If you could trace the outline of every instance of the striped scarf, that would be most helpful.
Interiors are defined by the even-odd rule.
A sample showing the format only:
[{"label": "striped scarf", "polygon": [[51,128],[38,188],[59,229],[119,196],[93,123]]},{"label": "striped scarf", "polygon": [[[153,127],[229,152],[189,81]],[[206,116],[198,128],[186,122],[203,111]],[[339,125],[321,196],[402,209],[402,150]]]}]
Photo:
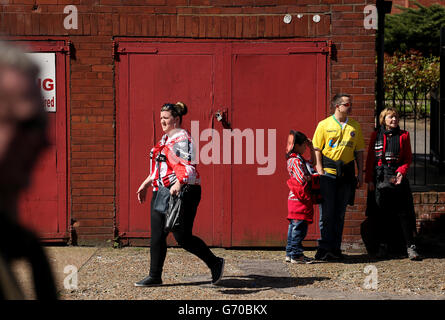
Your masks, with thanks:
[{"label": "striped scarf", "polygon": [[[390,167],[396,167],[396,163],[398,162],[400,153],[400,129],[399,127],[392,129],[387,130],[382,127],[379,130],[375,144],[375,152],[377,161],[382,164],[386,163]],[[382,139],[386,139],[386,146],[385,151],[384,149],[384,140]],[[384,150],[385,152],[383,155]]]}]

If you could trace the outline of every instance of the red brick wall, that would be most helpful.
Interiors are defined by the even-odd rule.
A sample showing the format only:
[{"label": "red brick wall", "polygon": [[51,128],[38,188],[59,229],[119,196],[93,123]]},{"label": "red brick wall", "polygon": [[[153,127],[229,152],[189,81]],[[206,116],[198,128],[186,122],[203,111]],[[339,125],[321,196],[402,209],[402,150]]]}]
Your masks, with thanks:
[{"label": "red brick wall", "polygon": [[[5,5],[0,7],[0,31],[3,35],[24,37],[43,36],[65,36],[70,40],[75,51],[71,60],[69,81],[71,93],[70,102],[70,174],[71,189],[69,199],[72,219],[77,222],[72,226],[80,243],[85,243],[113,239],[115,219],[115,122],[114,63],[112,55],[113,36],[204,38],[322,38],[331,39],[335,47],[333,58],[330,63],[329,95],[341,92],[352,94],[354,107],[353,115],[362,125],[367,142],[373,126],[375,67],[374,30],[365,30],[363,26],[363,7],[376,2],[365,0],[209,0],[10,0],[4,0]],[[364,190],[359,190],[355,206],[346,214],[345,241],[360,241],[359,226],[364,217]],[[73,4],[77,7],[79,16],[78,30],[64,30],[63,21],[67,14],[63,13],[64,6]],[[283,16],[288,13],[294,16],[291,24],[283,24]],[[312,20],[312,14],[319,14],[322,20],[316,25]],[[305,14],[301,19],[296,18],[297,13]]]},{"label": "red brick wall", "polygon": [[445,192],[426,192],[424,193],[413,193],[414,202],[417,220],[417,228],[420,233],[434,233],[439,231],[443,232],[445,224],[443,224],[445,217]]}]

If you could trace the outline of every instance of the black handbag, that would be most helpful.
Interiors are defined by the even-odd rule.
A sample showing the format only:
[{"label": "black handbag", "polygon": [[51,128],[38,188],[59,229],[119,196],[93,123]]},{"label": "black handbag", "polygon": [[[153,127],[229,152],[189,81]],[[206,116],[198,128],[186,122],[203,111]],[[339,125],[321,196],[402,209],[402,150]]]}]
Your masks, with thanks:
[{"label": "black handbag", "polygon": [[[158,185],[158,189],[156,197],[153,204],[153,210],[154,210],[160,213],[164,214],[168,211],[170,198],[171,197],[170,193],[170,189],[162,185],[160,176],[159,175]],[[159,172],[160,170],[160,162],[166,160],[166,158],[164,157],[159,156],[159,159],[156,159],[157,163],[157,168]]]},{"label": "black handbag", "polygon": [[171,197],[170,193],[170,189],[163,186],[159,186],[158,189],[153,205],[153,210],[157,211],[157,212],[165,214],[168,211],[169,207],[169,202]]},{"label": "black handbag", "polygon": [[168,211],[167,209],[164,229],[165,232],[177,231],[182,227],[183,223],[182,224],[183,216],[183,190],[181,190],[177,196],[171,196],[169,202]]},{"label": "black handbag", "polygon": [[383,157],[382,161],[383,163],[384,164],[375,168],[376,184],[376,189],[381,190],[393,190],[395,189],[399,186],[394,184],[397,173],[395,168],[387,165],[386,159]]}]

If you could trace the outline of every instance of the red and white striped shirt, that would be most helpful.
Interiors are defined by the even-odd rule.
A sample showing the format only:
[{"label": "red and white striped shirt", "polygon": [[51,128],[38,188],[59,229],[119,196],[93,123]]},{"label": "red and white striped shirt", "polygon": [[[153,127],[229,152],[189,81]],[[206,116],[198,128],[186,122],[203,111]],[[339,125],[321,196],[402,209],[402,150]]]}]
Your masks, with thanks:
[{"label": "red and white striped shirt", "polygon": [[171,137],[166,134],[163,135],[161,139],[150,151],[150,175],[153,180],[152,185],[155,192],[158,188],[159,184],[166,187],[169,187],[175,183],[178,178],[181,184],[185,184],[200,185],[200,177],[195,164],[193,163],[195,154],[194,149],[194,145],[190,135],[186,130],[181,129]]},{"label": "red and white striped shirt", "polygon": [[[307,176],[311,175],[314,171],[312,167],[309,162],[308,162],[299,154],[291,153],[287,162],[287,168],[290,176],[294,178],[303,186],[306,182],[305,175]],[[290,190],[288,200],[299,200],[294,194]]]}]

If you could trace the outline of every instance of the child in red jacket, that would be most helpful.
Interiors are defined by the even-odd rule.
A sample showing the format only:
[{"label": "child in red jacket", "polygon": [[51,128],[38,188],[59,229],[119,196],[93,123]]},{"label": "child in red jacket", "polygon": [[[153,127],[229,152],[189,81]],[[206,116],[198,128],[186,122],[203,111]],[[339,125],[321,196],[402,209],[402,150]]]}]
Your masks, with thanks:
[{"label": "child in red jacket", "polygon": [[[289,135],[286,149],[287,157],[287,167],[290,177],[287,183],[290,189],[288,200],[288,214],[287,218],[289,221],[288,236],[286,250],[286,262],[297,263],[312,263],[313,259],[306,257],[303,253],[303,248],[302,243],[307,233],[308,227],[313,221],[313,206],[318,200],[316,193],[317,186],[319,182],[319,177],[311,165],[315,159],[315,154],[312,146],[312,142],[301,132],[291,130]],[[303,155],[308,146],[311,152],[311,160],[309,162],[304,159]]]}]

